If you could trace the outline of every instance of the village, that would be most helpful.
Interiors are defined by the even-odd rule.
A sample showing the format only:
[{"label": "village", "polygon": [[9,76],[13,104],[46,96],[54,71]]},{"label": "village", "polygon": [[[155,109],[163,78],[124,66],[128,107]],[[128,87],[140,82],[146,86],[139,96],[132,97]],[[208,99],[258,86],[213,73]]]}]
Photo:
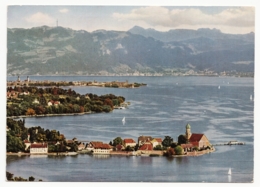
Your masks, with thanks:
[{"label": "village", "polygon": [[[180,135],[178,138],[178,142],[173,142],[172,138],[167,135],[163,141],[162,138],[156,138],[149,136],[145,136],[143,135],[138,137],[137,142],[131,138],[127,138],[123,139],[120,137],[115,138],[114,140],[109,143],[105,143],[100,141],[81,141],[74,138],[71,140],[66,140],[65,136],[62,134],[59,135],[67,142],[58,141],[50,143],[46,142],[30,142],[30,134],[28,134],[27,139],[23,140],[24,145],[25,143],[25,148],[24,152],[20,151],[17,153],[11,152],[7,152],[7,155],[73,155],[82,154],[105,155],[113,155],[136,156],[193,156],[197,156],[201,155],[215,151],[214,147],[209,141],[207,137],[203,134],[191,133],[191,126],[187,123],[186,128],[185,135]],[[61,145],[65,144],[67,149],[61,149]],[[38,131],[36,128],[36,135]],[[51,146],[56,148],[50,148]]]}]

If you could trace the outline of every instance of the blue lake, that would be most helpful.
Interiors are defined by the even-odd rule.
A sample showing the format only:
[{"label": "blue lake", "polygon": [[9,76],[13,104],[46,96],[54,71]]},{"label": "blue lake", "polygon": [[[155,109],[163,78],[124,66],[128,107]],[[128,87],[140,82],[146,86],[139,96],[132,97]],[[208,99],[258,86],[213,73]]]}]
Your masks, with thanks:
[{"label": "blue lake", "polygon": [[[160,157],[133,157],[111,156],[97,156],[83,155],[60,157],[46,156],[42,157],[28,156],[19,157],[15,156],[8,156],[6,170],[16,175],[27,178],[31,175],[44,181],[77,181],[86,182],[90,181],[133,182],[149,181],[160,182],[248,182],[254,181],[254,112],[254,101],[250,100],[250,95],[254,95],[254,78],[216,77],[91,77],[77,76],[73,77],[51,76],[30,76],[32,80],[57,80],[115,81],[113,80],[145,83],[149,85],[134,89],[123,89],[91,87],[72,87],[75,91],[81,94],[94,93],[98,95],[111,93],[124,96],[131,104],[127,110],[115,110],[110,113],[94,114],[78,116],[67,116],[27,118],[25,127],[40,126],[46,129],[57,129],[69,139],[76,137],[80,140],[98,140],[108,143],[116,137],[137,139],[139,135],[149,135],[153,137],[171,136],[176,142],[179,135],[185,133],[185,127],[188,122],[191,126],[191,131],[195,133],[204,133],[212,144],[228,142],[232,139],[247,143],[242,146],[216,146],[216,152],[197,157],[172,158]],[[228,168],[232,168],[232,176],[227,176]],[[122,124],[122,117],[126,117],[126,123]],[[17,77],[8,77],[8,80],[15,80]]]}]

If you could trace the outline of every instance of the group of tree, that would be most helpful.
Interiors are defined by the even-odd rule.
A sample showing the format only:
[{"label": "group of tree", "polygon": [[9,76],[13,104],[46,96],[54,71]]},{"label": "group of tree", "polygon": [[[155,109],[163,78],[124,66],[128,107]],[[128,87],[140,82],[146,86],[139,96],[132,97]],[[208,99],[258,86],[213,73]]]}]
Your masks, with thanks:
[{"label": "group of tree", "polygon": [[[81,95],[73,90],[69,89],[68,90],[60,88],[55,87],[51,88],[23,87],[8,87],[7,90],[8,92],[15,91],[19,93],[27,92],[31,93],[27,95],[20,94],[15,98],[9,98],[7,101],[7,116],[19,116],[26,115],[30,116],[34,115],[57,114],[75,113],[94,112],[98,113],[103,112],[109,112],[113,110],[115,106],[119,105],[125,101],[125,98],[121,96],[116,96],[112,94],[108,94],[99,96],[95,94],[90,93]],[[51,105],[47,105],[50,100],[52,103]],[[58,105],[53,103],[58,102]]]},{"label": "group of tree", "polygon": [[[27,179],[20,177],[14,177],[14,174],[10,173],[11,172],[6,171],[6,179],[9,181],[31,181],[31,182],[35,181],[35,178],[32,176],[31,176]],[[42,181],[42,179],[39,179],[39,181]]]},{"label": "group of tree", "polygon": [[[78,142],[74,142],[70,144],[67,143],[65,136],[58,131],[56,130],[52,130],[41,128],[40,126],[27,128],[23,125],[25,125],[25,120],[19,120],[7,119],[7,126],[8,130],[6,134],[7,138],[6,147],[6,151],[9,152],[21,152],[25,151],[25,147],[24,140],[28,139],[27,140],[32,143],[35,142],[47,142],[49,146],[48,147],[48,152],[56,152],[73,151],[77,151],[77,145],[79,144]],[[58,144],[56,143],[59,142]]]}]

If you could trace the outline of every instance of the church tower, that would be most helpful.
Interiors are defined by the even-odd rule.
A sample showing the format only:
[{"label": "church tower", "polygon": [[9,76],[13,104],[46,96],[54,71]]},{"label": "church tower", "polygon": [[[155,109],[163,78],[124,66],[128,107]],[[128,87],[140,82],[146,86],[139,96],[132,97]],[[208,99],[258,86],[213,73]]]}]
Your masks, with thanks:
[{"label": "church tower", "polygon": [[186,139],[189,140],[191,136],[192,132],[191,134],[191,128],[189,124],[187,124],[186,127]]}]

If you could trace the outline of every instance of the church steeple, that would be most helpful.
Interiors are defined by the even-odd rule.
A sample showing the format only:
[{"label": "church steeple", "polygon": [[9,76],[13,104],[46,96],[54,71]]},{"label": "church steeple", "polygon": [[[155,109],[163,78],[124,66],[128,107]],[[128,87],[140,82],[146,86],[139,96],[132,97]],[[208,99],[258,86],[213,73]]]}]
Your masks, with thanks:
[{"label": "church steeple", "polygon": [[191,134],[191,128],[189,124],[187,124],[186,127],[186,139],[189,140],[191,136],[192,132]]}]

